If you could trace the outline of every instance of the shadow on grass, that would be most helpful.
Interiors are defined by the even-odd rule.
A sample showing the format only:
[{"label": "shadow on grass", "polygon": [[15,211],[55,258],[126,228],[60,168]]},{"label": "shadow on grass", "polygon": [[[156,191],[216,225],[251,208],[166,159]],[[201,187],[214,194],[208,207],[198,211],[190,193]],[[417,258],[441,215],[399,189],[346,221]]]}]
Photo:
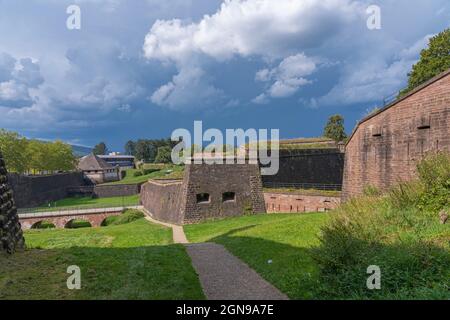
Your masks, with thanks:
[{"label": "shadow on grass", "polygon": [[[107,248],[75,247],[64,249],[29,249],[12,256],[0,256],[0,299],[172,299],[204,299],[199,281],[184,247],[180,245],[165,245],[163,246],[147,246],[127,248]],[[68,290],[66,282],[70,274],[66,273],[67,268],[72,265],[80,266],[81,272],[81,290]]]},{"label": "shadow on grass", "polygon": [[[346,248],[341,248],[342,255],[340,259],[329,252],[323,243],[314,247],[300,247],[261,238],[237,235],[241,232],[250,230],[257,225],[234,229],[209,241],[224,245],[231,252],[250,266],[264,278],[286,294],[292,299],[450,299],[450,292],[450,252],[444,248],[428,243],[419,243],[407,244],[403,243],[389,244],[371,243],[357,239],[346,239],[351,243],[357,243],[357,249],[351,247],[345,255]],[[368,290],[367,285],[367,279],[371,274],[367,274],[367,268],[372,265],[378,265],[381,269],[381,290]]]}]

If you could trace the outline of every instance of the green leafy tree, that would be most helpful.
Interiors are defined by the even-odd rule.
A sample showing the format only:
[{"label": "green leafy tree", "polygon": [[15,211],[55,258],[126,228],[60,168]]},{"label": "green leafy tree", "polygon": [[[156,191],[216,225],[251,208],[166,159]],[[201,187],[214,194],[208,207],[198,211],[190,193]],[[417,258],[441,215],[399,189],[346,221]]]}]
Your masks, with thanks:
[{"label": "green leafy tree", "polygon": [[93,150],[93,154],[96,155],[105,155],[107,153],[108,149],[105,143],[103,142],[101,142],[95,146]]},{"label": "green leafy tree", "polygon": [[30,168],[30,160],[27,151],[28,143],[27,139],[14,132],[10,132],[0,128],[0,151],[2,152],[8,171],[13,172],[19,173],[23,173],[27,172]]},{"label": "green leafy tree", "polygon": [[150,145],[147,140],[146,140],[141,139],[136,142],[135,149],[135,156],[138,160],[148,162],[152,157],[152,156],[155,152],[153,146]]},{"label": "green leafy tree", "polygon": [[49,171],[69,171],[75,169],[76,160],[73,154],[71,146],[61,141],[55,141],[55,142],[48,144],[47,148],[49,160]]},{"label": "green leafy tree", "polygon": [[446,29],[446,30],[431,38],[427,49],[422,50],[419,62],[413,66],[412,70],[409,74],[408,87],[399,93],[399,97],[403,96],[428,80],[450,68],[450,29]]},{"label": "green leafy tree", "polygon": [[135,156],[136,152],[136,143],[130,140],[125,144],[125,154]]},{"label": "green leafy tree", "polygon": [[172,162],[171,157],[171,153],[172,149],[168,146],[163,146],[158,148],[158,151],[155,159],[155,163],[170,163]]},{"label": "green leafy tree", "polygon": [[334,115],[329,118],[329,119],[325,127],[324,132],[324,136],[328,138],[332,139],[338,142],[344,141],[347,137],[346,132],[345,134],[344,119],[341,115]]}]

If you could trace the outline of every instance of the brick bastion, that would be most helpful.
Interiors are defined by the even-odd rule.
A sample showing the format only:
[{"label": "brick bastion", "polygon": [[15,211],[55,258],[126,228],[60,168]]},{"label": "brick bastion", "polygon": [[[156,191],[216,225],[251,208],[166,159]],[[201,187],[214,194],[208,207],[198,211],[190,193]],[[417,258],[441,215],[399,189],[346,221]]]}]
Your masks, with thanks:
[{"label": "brick bastion", "polygon": [[407,95],[360,121],[346,145],[344,169],[343,190],[343,200],[362,194],[365,188],[370,186],[385,190],[402,181],[406,181],[416,178],[416,165],[427,153],[441,151],[450,151],[450,69],[419,87]]}]

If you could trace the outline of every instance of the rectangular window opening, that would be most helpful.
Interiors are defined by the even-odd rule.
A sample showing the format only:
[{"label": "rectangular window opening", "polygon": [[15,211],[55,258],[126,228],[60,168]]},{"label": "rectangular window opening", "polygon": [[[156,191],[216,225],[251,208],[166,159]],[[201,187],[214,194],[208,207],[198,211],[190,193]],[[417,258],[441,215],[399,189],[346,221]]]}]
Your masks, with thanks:
[{"label": "rectangular window opening", "polygon": [[197,203],[209,203],[210,201],[210,195],[207,193],[199,193],[201,194],[197,194],[196,197]]},{"label": "rectangular window opening", "polygon": [[225,202],[231,201],[235,201],[236,196],[234,192],[226,192],[222,194],[222,201]]}]

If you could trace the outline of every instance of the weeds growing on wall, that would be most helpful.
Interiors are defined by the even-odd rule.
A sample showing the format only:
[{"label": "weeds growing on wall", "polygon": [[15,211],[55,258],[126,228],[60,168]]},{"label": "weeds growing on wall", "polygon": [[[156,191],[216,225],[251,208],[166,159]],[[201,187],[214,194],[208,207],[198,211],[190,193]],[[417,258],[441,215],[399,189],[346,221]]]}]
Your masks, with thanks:
[{"label": "weeds growing on wall", "polygon": [[[373,192],[352,200],[342,205],[330,223],[322,229],[320,246],[314,252],[314,256],[320,267],[323,296],[331,298],[370,299],[450,299],[450,224],[441,224],[438,213],[450,210],[450,154],[441,153],[427,156],[418,166],[418,180],[407,183],[401,183],[383,196]],[[381,290],[368,290],[366,283],[368,277],[367,268],[372,265],[379,266],[381,270]]]}]

